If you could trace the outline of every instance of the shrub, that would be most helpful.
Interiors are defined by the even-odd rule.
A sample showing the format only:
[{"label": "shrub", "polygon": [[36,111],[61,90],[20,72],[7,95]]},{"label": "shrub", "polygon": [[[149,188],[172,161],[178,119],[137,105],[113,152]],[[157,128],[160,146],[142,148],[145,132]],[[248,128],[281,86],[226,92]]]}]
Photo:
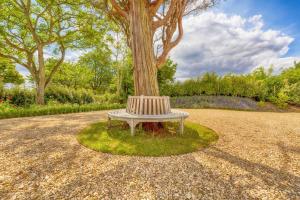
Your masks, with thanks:
[{"label": "shrub", "polygon": [[288,98],[289,96],[288,102],[292,104],[299,105],[300,105],[300,82],[299,82],[295,84],[293,84],[290,86],[288,91],[287,92]]},{"label": "shrub", "polygon": [[8,89],[4,90],[2,97],[3,100],[9,100],[10,103],[16,106],[27,107],[34,103],[35,101],[35,95],[34,91],[30,90],[26,90],[18,88],[14,88],[12,89]]},{"label": "shrub", "polygon": [[9,112],[15,110],[15,107],[11,104],[10,104],[8,100],[3,101],[5,100],[0,100],[0,112]]},{"label": "shrub", "polygon": [[46,102],[48,102],[50,100],[55,100],[61,103],[81,104],[86,104],[95,102],[94,101],[94,95],[92,91],[88,90],[81,89],[75,90],[77,89],[68,88],[60,86],[52,86],[48,88],[47,89],[45,95]]},{"label": "shrub", "polygon": [[95,102],[100,103],[119,103],[121,100],[119,96],[115,94],[107,93],[103,94],[105,95],[96,95],[94,96]]}]

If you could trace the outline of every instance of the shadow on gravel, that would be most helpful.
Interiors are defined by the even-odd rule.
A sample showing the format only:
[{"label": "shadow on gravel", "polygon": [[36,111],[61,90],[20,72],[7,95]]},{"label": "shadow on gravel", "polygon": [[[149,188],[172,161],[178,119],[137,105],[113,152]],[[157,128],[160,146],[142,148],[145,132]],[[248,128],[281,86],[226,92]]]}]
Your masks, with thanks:
[{"label": "shadow on gravel", "polygon": [[207,155],[222,159],[226,161],[243,169],[248,172],[252,175],[262,180],[266,185],[276,187],[276,189],[282,191],[285,195],[291,199],[295,199],[299,195],[300,181],[300,177],[296,176],[285,171],[276,169],[262,164],[252,162],[233,155],[223,151],[215,147],[207,149],[205,152]]}]

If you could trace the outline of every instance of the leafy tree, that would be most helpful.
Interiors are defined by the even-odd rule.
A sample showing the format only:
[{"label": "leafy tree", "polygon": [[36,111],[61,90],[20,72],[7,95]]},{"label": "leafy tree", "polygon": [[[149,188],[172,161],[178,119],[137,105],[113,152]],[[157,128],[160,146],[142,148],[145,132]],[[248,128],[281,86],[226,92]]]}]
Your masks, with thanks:
[{"label": "leafy tree", "polygon": [[157,76],[159,87],[163,87],[164,85],[173,83],[174,81],[174,77],[176,72],[177,64],[175,63],[170,59],[168,59],[162,68],[158,70],[158,74]]},{"label": "leafy tree", "polygon": [[113,67],[112,61],[111,58],[111,53],[110,49],[109,49],[104,46],[105,47],[99,47],[99,46],[94,50],[92,51],[87,53],[81,57],[80,56],[79,63],[78,63],[81,67],[89,69],[91,72],[91,76],[90,85],[93,90],[98,90],[96,91],[102,92],[106,91],[109,87],[109,86],[112,81],[115,71]]},{"label": "leafy tree", "polygon": [[[97,23],[103,22],[103,19],[99,19],[98,15],[94,16],[91,9],[80,1],[70,0],[48,0],[44,1],[40,0],[3,0],[0,4],[1,9],[0,18],[0,57],[4,57],[27,68],[31,74],[36,86],[36,90],[37,96],[36,100],[38,104],[44,104],[44,95],[45,89],[50,82],[55,73],[64,61],[66,50],[69,48],[74,48],[81,43],[84,34],[91,34],[92,28],[95,28],[93,19],[98,18]],[[57,62],[52,64],[51,71],[46,77],[45,66],[46,55],[55,57]],[[98,35],[103,34],[101,30]]]},{"label": "leafy tree", "polygon": [[[51,84],[58,85],[66,86],[68,87],[77,89],[82,88],[90,88],[90,84],[92,80],[93,75],[92,71],[88,68],[77,63],[64,62],[61,67],[57,70],[56,74],[54,75],[52,79]],[[48,74],[53,70],[51,69],[53,66],[53,62],[57,62],[53,59],[49,59],[46,63],[46,74]]]}]

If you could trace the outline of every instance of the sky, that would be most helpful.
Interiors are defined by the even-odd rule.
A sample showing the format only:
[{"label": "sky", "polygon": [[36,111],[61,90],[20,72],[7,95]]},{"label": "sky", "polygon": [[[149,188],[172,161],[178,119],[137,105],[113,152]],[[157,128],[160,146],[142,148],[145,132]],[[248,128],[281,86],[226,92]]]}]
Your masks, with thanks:
[{"label": "sky", "polygon": [[[248,73],[252,71],[259,66],[263,66],[268,69],[272,64],[275,73],[279,72],[283,69],[292,66],[295,61],[300,61],[300,0],[219,0],[217,6],[198,15],[185,18],[183,23],[184,29],[184,35],[182,41],[171,51],[170,56],[178,65],[176,75],[176,80],[185,80],[192,77],[196,77],[205,72],[215,72],[221,75],[228,73],[235,73],[239,74]],[[67,51],[66,60],[71,61],[76,61],[83,51]],[[18,69],[23,74],[28,74],[27,70],[19,66]]]},{"label": "sky", "polygon": [[196,16],[191,16],[184,19],[184,35],[181,42],[171,53],[171,57],[178,65],[176,75],[177,80],[184,80],[192,77],[196,77],[205,72],[215,72],[221,75],[227,73],[235,73],[239,74],[248,73],[252,71],[259,66],[268,68],[272,65],[274,69],[274,73],[278,73],[283,69],[292,66],[295,61],[300,61],[300,0],[224,0],[218,2],[217,6]]}]

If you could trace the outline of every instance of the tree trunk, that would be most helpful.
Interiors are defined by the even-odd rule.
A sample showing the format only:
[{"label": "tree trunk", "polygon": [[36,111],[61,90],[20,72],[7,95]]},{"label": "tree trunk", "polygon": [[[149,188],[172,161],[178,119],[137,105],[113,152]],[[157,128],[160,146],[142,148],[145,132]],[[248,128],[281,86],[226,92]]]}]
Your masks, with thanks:
[{"label": "tree trunk", "polygon": [[[150,14],[149,7],[145,4],[148,4],[148,1],[140,0],[133,0],[131,5],[132,7],[129,12],[130,30],[130,38],[132,54],[133,58],[134,76],[134,83],[135,95],[155,96],[159,96],[159,91],[157,77],[157,70],[155,57],[153,49],[153,36],[152,27]],[[163,128],[162,123],[152,122],[143,123],[144,130],[148,131],[157,132]]]},{"label": "tree trunk", "polygon": [[153,36],[151,24],[152,19],[150,17],[149,13],[149,9],[146,4],[148,4],[147,1],[141,0],[133,0],[131,5],[132,7],[129,14],[130,28],[131,38],[130,36],[132,55],[133,53],[134,77],[134,81],[135,95],[158,96],[159,92],[157,78],[157,71],[153,49]]},{"label": "tree trunk", "polygon": [[38,63],[39,67],[38,74],[38,80],[36,80],[36,93],[37,91],[36,98],[36,103],[42,105],[46,104],[45,103],[44,99],[45,91],[45,81],[46,83],[45,76],[45,71],[44,60],[43,51],[43,47],[44,46],[40,45],[38,47]]}]

